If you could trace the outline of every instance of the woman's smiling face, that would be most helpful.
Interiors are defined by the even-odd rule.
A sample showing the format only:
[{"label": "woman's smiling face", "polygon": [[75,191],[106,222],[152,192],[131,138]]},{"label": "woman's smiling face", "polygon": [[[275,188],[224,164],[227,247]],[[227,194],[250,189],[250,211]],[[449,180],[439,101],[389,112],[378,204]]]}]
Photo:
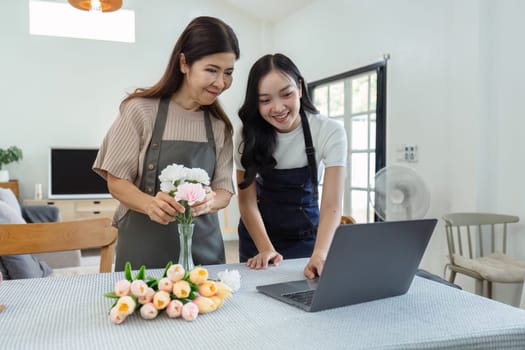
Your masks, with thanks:
[{"label": "woman's smiling face", "polygon": [[300,109],[300,99],[302,95],[301,87],[288,75],[280,71],[273,69],[260,80],[258,88],[258,106],[259,112],[263,119],[271,125],[281,133],[286,133],[291,131],[298,127],[301,122],[299,113]]}]

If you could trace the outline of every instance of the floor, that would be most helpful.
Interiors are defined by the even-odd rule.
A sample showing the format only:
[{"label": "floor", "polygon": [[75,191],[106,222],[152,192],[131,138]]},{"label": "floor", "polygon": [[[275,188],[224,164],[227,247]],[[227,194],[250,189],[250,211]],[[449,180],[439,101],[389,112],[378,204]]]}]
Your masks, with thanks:
[{"label": "floor", "polygon": [[[224,242],[225,244],[226,263],[239,263],[238,248],[238,240],[229,240]],[[100,261],[100,251],[97,249],[90,249],[88,250],[83,250],[81,258],[81,266],[87,266],[98,265]]]}]

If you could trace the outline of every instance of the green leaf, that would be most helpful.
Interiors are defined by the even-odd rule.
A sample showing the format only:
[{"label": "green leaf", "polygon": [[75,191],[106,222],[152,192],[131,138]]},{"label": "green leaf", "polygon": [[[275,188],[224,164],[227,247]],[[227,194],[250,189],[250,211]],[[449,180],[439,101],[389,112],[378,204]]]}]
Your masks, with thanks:
[{"label": "green leaf", "polygon": [[145,278],[145,265],[141,265],[141,266],[135,277],[135,280],[144,280]]},{"label": "green leaf", "polygon": [[105,297],[112,298],[116,298],[118,299],[119,298],[118,294],[117,296],[113,290],[112,292],[108,292],[104,294]]},{"label": "green leaf", "polygon": [[167,272],[169,268],[173,265],[173,262],[171,261],[169,261],[166,266],[161,277],[163,278],[167,276]]},{"label": "green leaf", "polygon": [[128,281],[132,282],[132,268],[130,262],[126,262],[125,267],[125,277]]}]

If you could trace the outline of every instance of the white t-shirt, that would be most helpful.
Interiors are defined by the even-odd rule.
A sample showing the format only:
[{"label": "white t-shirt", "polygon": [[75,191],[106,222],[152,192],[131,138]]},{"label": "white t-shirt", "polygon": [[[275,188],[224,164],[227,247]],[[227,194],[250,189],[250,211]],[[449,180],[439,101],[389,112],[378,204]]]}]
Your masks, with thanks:
[{"label": "white t-shirt", "polygon": [[[307,114],[309,124],[312,136],[312,140],[315,152],[317,167],[321,164],[325,167],[342,166],[346,166],[347,152],[347,143],[346,134],[343,126],[334,120],[317,114]],[[308,165],[307,157],[305,151],[305,144],[302,123],[297,128],[290,132],[286,133],[281,133],[277,132],[277,146],[273,155],[277,162],[276,169],[286,169],[301,168]],[[242,149],[239,146],[242,140],[242,134],[241,129],[238,129],[235,134],[234,158],[236,167],[239,171],[244,169],[240,162]],[[321,176],[321,172],[319,172],[319,177]]]}]

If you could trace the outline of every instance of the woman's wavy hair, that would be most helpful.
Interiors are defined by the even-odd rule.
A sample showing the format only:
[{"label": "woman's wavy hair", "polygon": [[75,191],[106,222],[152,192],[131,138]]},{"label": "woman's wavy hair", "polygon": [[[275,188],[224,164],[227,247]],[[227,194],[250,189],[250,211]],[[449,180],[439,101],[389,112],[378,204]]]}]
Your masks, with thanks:
[{"label": "woman's wavy hair", "polygon": [[[135,97],[158,98],[169,97],[179,90],[182,85],[184,78],[180,68],[180,55],[184,54],[186,62],[189,66],[206,56],[218,53],[234,53],[237,60],[240,56],[240,51],[237,37],[232,28],[221,20],[217,18],[205,16],[201,16],[194,19],[190,22],[179,37],[172,52],[168,65],[163,75],[155,85],[147,88],[138,88],[132,93],[127,96],[123,101],[124,102]],[[229,131],[232,132],[233,128],[231,123],[218,100],[215,100],[208,108],[213,116],[224,121]]]},{"label": "woman's wavy hair", "polygon": [[[276,162],[273,156],[276,146],[276,130],[268,123],[263,119],[259,112],[259,84],[262,78],[273,70],[281,72],[293,79],[302,90],[302,96],[300,100],[300,113],[309,112],[315,114],[319,113],[309,97],[307,87],[305,81],[296,65],[286,56],[279,53],[266,55],[257,60],[251,68],[249,74],[245,98],[243,103],[239,110],[238,114],[242,122],[242,142],[239,148],[243,149],[241,159],[241,163],[245,170],[244,180],[239,185],[239,189],[245,189],[253,183],[257,174],[262,174],[266,171],[274,169]],[[237,152],[241,152],[238,148]]]}]

